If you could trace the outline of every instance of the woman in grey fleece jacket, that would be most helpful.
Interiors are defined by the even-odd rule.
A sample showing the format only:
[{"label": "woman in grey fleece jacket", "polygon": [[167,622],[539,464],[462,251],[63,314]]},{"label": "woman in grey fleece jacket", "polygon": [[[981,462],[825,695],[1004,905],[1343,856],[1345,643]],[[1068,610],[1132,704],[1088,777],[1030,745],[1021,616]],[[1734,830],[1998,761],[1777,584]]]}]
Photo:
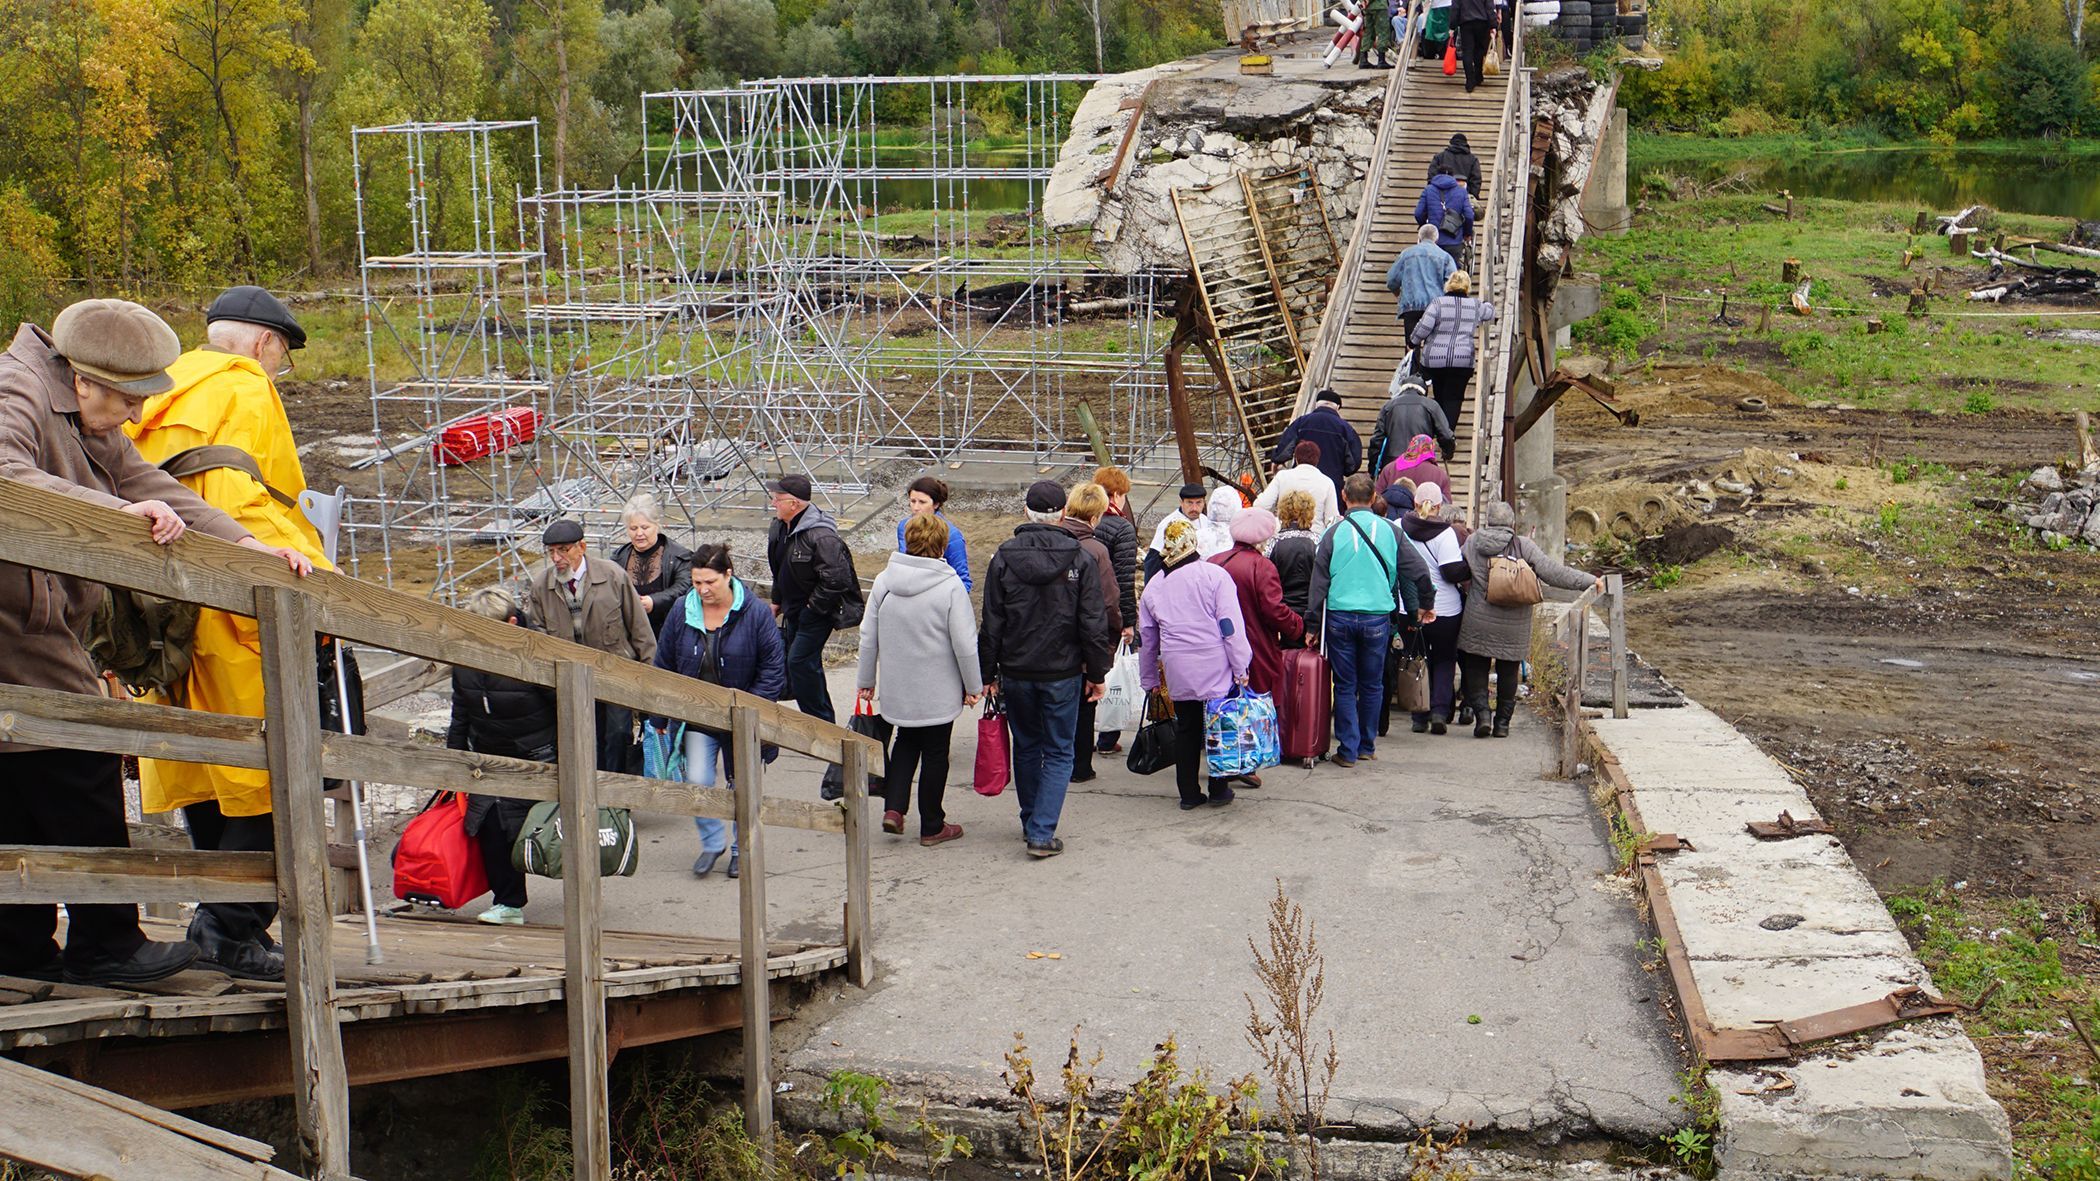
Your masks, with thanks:
[{"label": "woman in grey fleece jacket", "polygon": [[919,775],[920,843],[929,847],[963,836],[962,827],[947,822],[942,808],[954,719],[982,696],[976,625],[968,592],[943,555],[948,539],[947,524],[932,515],[911,517],[906,526],[906,552],[894,554],[871,588],[861,628],[857,684],[861,700],[875,703],[877,683],[885,686],[878,712],[896,729],[885,776],[883,829],[901,835],[915,768]]},{"label": "woman in grey fleece jacket", "polygon": [[[1534,543],[1515,532],[1515,513],[1507,503],[1494,501],[1483,508],[1480,526],[1463,545],[1462,554],[1472,577],[1466,588],[1458,641],[1465,698],[1475,717],[1474,737],[1506,737],[1515,706],[1521,664],[1530,654],[1534,607],[1491,605],[1486,597],[1491,558],[1505,555],[1527,561],[1542,584],[1577,591],[1589,588],[1597,578],[1553,559]],[[1491,722],[1487,701],[1488,677],[1491,665],[1496,677],[1496,703]]]}]

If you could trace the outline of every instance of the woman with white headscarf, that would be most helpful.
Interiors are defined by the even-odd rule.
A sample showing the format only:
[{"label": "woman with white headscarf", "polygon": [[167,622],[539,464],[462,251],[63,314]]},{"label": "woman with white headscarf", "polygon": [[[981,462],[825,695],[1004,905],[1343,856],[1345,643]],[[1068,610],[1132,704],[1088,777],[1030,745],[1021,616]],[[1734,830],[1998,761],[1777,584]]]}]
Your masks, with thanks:
[{"label": "woman with white headscarf", "polygon": [[1234,546],[1229,527],[1232,521],[1243,508],[1244,502],[1238,491],[1229,487],[1221,487],[1211,491],[1203,516],[1196,521],[1196,540],[1198,556],[1204,558],[1229,551]]}]

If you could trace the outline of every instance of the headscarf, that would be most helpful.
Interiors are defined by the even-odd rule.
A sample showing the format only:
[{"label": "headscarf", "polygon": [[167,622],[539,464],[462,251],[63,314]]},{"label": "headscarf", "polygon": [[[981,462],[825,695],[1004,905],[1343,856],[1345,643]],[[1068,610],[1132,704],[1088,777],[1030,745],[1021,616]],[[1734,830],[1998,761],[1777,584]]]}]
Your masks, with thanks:
[{"label": "headscarf", "polygon": [[1244,502],[1237,490],[1227,487],[1220,487],[1211,492],[1205,512],[1196,523],[1195,541],[1198,554],[1205,557],[1230,550],[1232,543],[1229,525],[1242,510]]},{"label": "headscarf", "polygon": [[1394,470],[1405,470],[1414,466],[1425,460],[1434,460],[1439,454],[1436,442],[1431,436],[1418,434],[1411,438],[1407,447],[1394,463]]},{"label": "headscarf", "polygon": [[1197,555],[1197,528],[1183,520],[1169,519],[1165,527],[1161,556],[1165,566],[1172,568]]}]

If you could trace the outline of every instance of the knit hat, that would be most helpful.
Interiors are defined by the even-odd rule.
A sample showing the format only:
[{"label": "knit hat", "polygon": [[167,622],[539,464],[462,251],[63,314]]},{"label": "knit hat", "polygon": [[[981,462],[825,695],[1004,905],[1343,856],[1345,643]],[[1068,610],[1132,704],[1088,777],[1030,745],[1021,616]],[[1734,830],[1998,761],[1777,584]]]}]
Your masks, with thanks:
[{"label": "knit hat", "polygon": [[1229,534],[1233,542],[1253,546],[1260,546],[1273,538],[1280,527],[1276,516],[1268,510],[1259,508],[1248,508],[1235,515],[1229,526]]},{"label": "knit hat", "polygon": [[180,341],[173,329],[149,309],[127,300],[104,298],[78,301],[62,310],[52,324],[51,332],[54,348],[74,370],[131,397],[144,397],[165,392],[174,386],[165,369],[181,355]]},{"label": "knit hat", "polygon": [[1438,485],[1431,483],[1426,483],[1418,486],[1414,493],[1414,500],[1417,507],[1439,506],[1446,502],[1442,489]]},{"label": "knit hat", "polygon": [[1064,509],[1068,495],[1062,486],[1053,481],[1044,480],[1033,483],[1026,493],[1026,506],[1029,511],[1042,513],[1060,512]]},{"label": "knit hat", "polygon": [[1183,520],[1170,519],[1165,530],[1161,554],[1164,564],[1170,567],[1195,556],[1197,548],[1196,532],[1192,524]]}]

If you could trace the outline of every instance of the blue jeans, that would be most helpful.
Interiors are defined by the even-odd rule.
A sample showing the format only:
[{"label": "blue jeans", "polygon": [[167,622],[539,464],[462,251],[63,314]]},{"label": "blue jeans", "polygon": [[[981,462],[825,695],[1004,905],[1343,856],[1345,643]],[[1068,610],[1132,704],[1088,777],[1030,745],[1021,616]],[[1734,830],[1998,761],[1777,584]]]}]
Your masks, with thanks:
[{"label": "blue jeans", "polygon": [[1084,691],[1081,676],[1054,681],[1027,681],[1003,677],[1000,683],[1012,734],[1014,777],[1024,837],[1029,844],[1042,845],[1054,839],[1070,780],[1078,711]]},{"label": "blue jeans", "polygon": [[[684,736],[685,782],[709,788],[717,784],[717,761],[726,762],[727,746],[722,740],[689,726]],[[719,853],[734,844],[725,845],[725,835],[735,833],[733,824],[712,818],[695,817],[694,821],[698,830],[704,852]]]},{"label": "blue jeans", "polygon": [[1373,753],[1384,687],[1383,671],[1391,634],[1390,616],[1380,613],[1329,611],[1326,618],[1326,653],[1334,678],[1334,732],[1337,758],[1357,759]]},{"label": "blue jeans", "polygon": [[831,624],[806,609],[799,612],[784,629],[789,695],[795,699],[801,712],[834,723],[836,719],[826,680],[823,660],[825,647],[833,631]]}]

